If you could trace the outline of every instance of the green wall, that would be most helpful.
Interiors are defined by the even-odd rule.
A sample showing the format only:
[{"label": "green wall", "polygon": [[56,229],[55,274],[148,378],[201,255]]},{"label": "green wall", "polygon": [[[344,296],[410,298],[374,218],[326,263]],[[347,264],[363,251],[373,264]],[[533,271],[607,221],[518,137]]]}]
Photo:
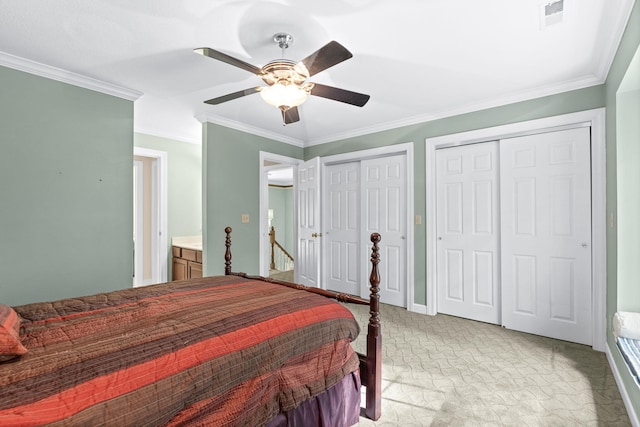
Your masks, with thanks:
[{"label": "green wall", "polygon": [[132,213],[133,102],[7,68],[0,67],[0,269],[0,302],[12,305],[97,293],[131,286],[133,268]]},{"label": "green wall", "polygon": [[[625,130],[622,129],[621,141],[618,141],[618,129],[617,92],[626,74],[630,64],[640,45],[640,3],[636,2],[623,37],[606,80],[606,99],[607,115],[606,119],[607,159],[607,217],[613,216],[616,220],[607,234],[607,341],[612,359],[621,376],[636,415],[640,417],[640,389],[631,376],[616,346],[611,327],[612,316],[618,309],[619,295],[625,295],[625,289],[637,288],[637,277],[633,278],[626,276],[624,262],[628,256],[637,257],[637,252],[630,253],[626,251],[634,251],[638,244],[632,240],[622,240],[627,246],[619,247],[618,237],[633,233],[637,229],[631,225],[620,223],[617,219],[624,219],[638,204],[639,195],[636,184],[635,191],[630,194],[618,194],[618,183],[623,191],[628,188],[628,182],[618,182],[618,166],[623,175],[622,179],[634,179],[626,173],[638,167],[638,149],[634,145],[640,144],[640,140],[630,141],[624,139]],[[619,250],[622,266],[617,265]],[[622,275],[618,275],[618,267],[622,267]],[[640,235],[636,235],[635,239],[640,239]],[[638,122],[638,115],[633,120]],[[633,200],[626,200],[629,196]],[[633,283],[628,283],[631,278]],[[637,302],[632,305],[637,307]],[[633,293],[637,295],[637,290]]]},{"label": "green wall", "polygon": [[[203,219],[204,275],[224,274],[225,226],[233,227],[233,248],[236,252],[233,262],[233,270],[245,272],[249,274],[259,274],[259,177],[260,165],[259,152],[263,151],[299,159],[303,157],[302,148],[210,123],[203,123]],[[249,223],[241,223],[242,214],[249,214]]]},{"label": "green wall", "polygon": [[[633,311],[640,312],[640,286],[638,280],[640,276],[640,263],[638,259],[640,252],[640,195],[638,190],[640,186],[640,133],[640,89],[623,93],[618,93],[616,109],[617,162],[618,230],[625,231],[618,234],[617,240],[618,256],[618,265],[617,308],[621,311]],[[640,73],[633,76],[640,83]]]},{"label": "green wall", "polygon": [[134,133],[134,145],[138,147],[167,152],[167,246],[166,250],[168,277],[171,278],[171,239],[175,237],[200,235],[202,228],[202,146],[146,134]]}]

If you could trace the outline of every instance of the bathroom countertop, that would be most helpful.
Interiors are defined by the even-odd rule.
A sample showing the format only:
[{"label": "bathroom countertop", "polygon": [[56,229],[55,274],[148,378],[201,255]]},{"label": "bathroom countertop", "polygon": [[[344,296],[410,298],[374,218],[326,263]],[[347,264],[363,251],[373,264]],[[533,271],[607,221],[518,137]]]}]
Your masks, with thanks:
[{"label": "bathroom countertop", "polygon": [[202,236],[184,236],[180,237],[172,237],[172,246],[175,246],[187,249],[202,251],[203,246],[202,243]]}]

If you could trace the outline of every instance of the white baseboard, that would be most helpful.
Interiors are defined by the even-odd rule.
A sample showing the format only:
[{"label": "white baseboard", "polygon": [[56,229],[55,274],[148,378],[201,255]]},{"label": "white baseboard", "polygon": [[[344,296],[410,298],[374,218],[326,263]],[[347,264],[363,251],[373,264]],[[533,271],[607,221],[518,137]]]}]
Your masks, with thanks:
[{"label": "white baseboard", "polygon": [[612,371],[617,385],[626,408],[631,423],[633,427],[640,427],[640,421],[632,405],[631,399],[627,392],[626,388],[623,382],[616,364],[615,363],[612,356],[610,346],[606,344],[605,349],[606,356]]}]

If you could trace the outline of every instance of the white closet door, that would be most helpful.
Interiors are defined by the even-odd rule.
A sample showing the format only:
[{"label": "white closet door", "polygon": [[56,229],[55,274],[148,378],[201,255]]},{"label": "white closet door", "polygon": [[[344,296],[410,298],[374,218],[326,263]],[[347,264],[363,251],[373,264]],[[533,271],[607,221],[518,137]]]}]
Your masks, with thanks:
[{"label": "white closet door", "polygon": [[501,318],[500,306],[499,235],[499,200],[498,177],[499,169],[498,146],[496,141],[436,150],[437,206],[437,266],[438,312],[491,323],[500,324]]},{"label": "white closet door", "polygon": [[298,193],[298,249],[295,270],[296,282],[312,287],[319,287],[320,275],[320,243],[319,239],[320,227],[320,165],[319,158],[317,157],[304,163],[297,168],[295,188]]},{"label": "white closet door", "polygon": [[327,166],[324,172],[323,199],[327,205],[324,211],[323,242],[325,257],[326,269],[325,276],[327,289],[354,295],[360,295],[360,272],[361,266],[360,247],[360,162],[352,162]]},{"label": "white closet door", "polygon": [[501,169],[502,277],[503,324],[507,328],[590,345],[592,341],[591,311],[592,307],[591,246],[590,153],[590,131],[588,127],[500,140]]},{"label": "white closet door", "polygon": [[[406,250],[406,220],[407,216],[406,183],[406,155],[398,155],[361,161],[363,234],[362,248],[366,248],[366,260],[370,258],[371,250],[370,234],[375,231],[381,234],[379,271],[381,276],[380,291],[380,301],[389,304],[406,307],[406,277],[407,273]],[[368,296],[368,280],[371,263],[367,261],[362,264],[367,267],[361,276],[367,280],[361,280],[362,284],[367,285],[362,291],[363,296]]]}]

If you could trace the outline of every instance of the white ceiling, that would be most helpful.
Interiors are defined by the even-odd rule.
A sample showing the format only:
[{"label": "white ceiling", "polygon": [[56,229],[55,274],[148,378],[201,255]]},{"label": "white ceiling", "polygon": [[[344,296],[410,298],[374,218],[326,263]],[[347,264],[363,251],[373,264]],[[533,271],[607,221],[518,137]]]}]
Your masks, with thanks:
[{"label": "white ceiling", "polygon": [[[201,137],[201,119],[302,146],[306,146],[603,83],[635,0],[565,0],[561,22],[545,27],[542,11],[549,0],[324,0],[220,1],[205,0],[0,0],[0,64],[22,69],[47,70],[62,80],[81,76],[104,82],[108,86],[142,94],[135,102],[135,130],[197,143]],[[334,39],[351,51],[354,57],[314,76],[312,81],[372,95],[367,106],[360,108],[312,96],[299,109],[302,121],[283,127],[279,110],[263,102],[259,95],[251,95],[216,106],[204,104],[204,100],[263,84],[259,78],[243,70],[191,52],[194,48],[207,46],[222,51],[259,67],[282,54],[272,39],[275,32],[290,32],[295,39],[286,56],[298,61]]]}]

